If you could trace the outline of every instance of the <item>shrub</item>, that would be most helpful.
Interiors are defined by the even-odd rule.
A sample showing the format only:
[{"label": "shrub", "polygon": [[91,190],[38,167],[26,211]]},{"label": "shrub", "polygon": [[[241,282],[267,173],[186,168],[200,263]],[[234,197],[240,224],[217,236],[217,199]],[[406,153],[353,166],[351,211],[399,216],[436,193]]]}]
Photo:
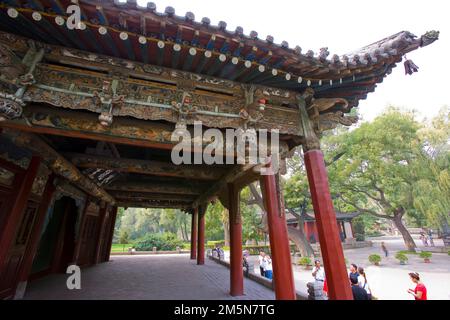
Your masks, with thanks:
[{"label": "shrub", "polygon": [[176,250],[177,247],[183,247],[183,241],[177,238],[175,234],[171,233],[165,233],[163,234],[148,234],[142,238],[136,241],[135,245],[136,251],[152,251],[155,246],[157,250],[166,251],[171,251]]},{"label": "shrub", "polygon": [[383,233],[377,230],[367,230],[365,233],[366,236],[371,237],[378,237],[383,236]]},{"label": "shrub", "polygon": [[311,259],[308,257],[301,257],[299,260],[299,264],[303,266],[310,266],[311,264]]},{"label": "shrub", "polygon": [[428,259],[432,257],[432,253],[431,252],[423,251],[420,253],[420,257],[424,259]]},{"label": "shrub", "polygon": [[407,255],[408,254],[412,254],[417,255],[418,253],[414,251],[405,250],[401,250],[397,252],[400,253]]},{"label": "shrub", "polygon": [[353,228],[355,234],[354,235],[357,241],[364,241],[365,239],[365,227],[364,223],[363,218],[362,216],[357,216],[359,217],[354,218],[352,222]]},{"label": "shrub", "polygon": [[221,247],[224,246],[225,242],[224,240],[220,240],[216,241],[207,241],[207,246],[210,247],[214,248],[217,246],[215,245],[220,245]]},{"label": "shrub", "polygon": [[406,256],[407,255],[401,252],[397,252],[395,256],[395,258],[399,260],[401,262],[406,262],[408,261],[408,257]]},{"label": "shrub", "polygon": [[368,259],[371,263],[376,264],[380,263],[381,261],[381,256],[377,254],[373,254],[369,256]]}]

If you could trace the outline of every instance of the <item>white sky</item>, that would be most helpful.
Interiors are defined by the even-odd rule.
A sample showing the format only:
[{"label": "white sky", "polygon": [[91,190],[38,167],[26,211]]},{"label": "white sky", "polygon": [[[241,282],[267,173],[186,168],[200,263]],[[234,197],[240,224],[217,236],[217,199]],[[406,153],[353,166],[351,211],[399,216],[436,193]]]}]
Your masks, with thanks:
[{"label": "white sky", "polygon": [[[158,12],[163,12],[166,6],[174,7],[177,15],[183,15],[188,11],[193,11],[198,22],[205,16],[210,18],[212,24],[217,25],[220,20],[227,21],[227,30],[234,30],[239,24],[247,35],[253,30],[257,31],[260,38],[265,39],[268,34],[274,36],[276,44],[286,40],[291,48],[299,45],[304,53],[310,49],[317,53],[321,47],[328,47],[330,55],[347,53],[401,31],[405,30],[419,36],[430,30],[440,30],[440,39],[431,45],[414,51],[407,56],[419,66],[419,72],[412,75],[405,75],[402,63],[376,88],[375,92],[369,94],[367,99],[360,102],[359,111],[364,120],[371,120],[383,111],[388,104],[417,110],[420,118],[435,116],[442,106],[450,104],[450,24],[450,3],[445,0],[410,1],[398,0],[379,0],[371,1],[343,0],[297,1],[279,0],[275,1],[261,0],[227,0],[223,1],[211,0],[154,0]],[[147,0],[138,0],[138,4],[146,6]]]}]

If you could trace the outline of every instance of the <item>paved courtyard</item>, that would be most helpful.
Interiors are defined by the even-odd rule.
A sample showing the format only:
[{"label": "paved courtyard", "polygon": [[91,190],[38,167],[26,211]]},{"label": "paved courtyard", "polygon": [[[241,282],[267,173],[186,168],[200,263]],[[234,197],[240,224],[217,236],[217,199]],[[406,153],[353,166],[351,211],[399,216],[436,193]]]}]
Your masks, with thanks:
[{"label": "paved courtyard", "polygon": [[[400,265],[398,261],[394,256],[397,251],[405,249],[404,243],[401,237],[397,236],[383,237],[370,239],[374,243],[373,247],[354,249],[349,249],[344,251],[345,256],[349,264],[354,263],[365,268],[368,280],[373,292],[374,296],[381,300],[413,300],[412,296],[407,293],[407,288],[415,288],[409,278],[408,273],[414,271],[419,273],[423,282],[426,286],[428,290],[428,298],[431,300],[450,300],[450,256],[446,253],[434,253],[431,259],[431,263],[424,263],[422,259],[417,255],[408,255],[409,260],[407,265]],[[296,290],[307,295],[307,290],[306,283],[314,281],[311,274],[313,270],[305,270],[300,266],[293,266]],[[378,254],[382,257],[381,266],[372,266],[368,260],[368,256],[374,253]],[[389,251],[389,256],[385,258],[380,246],[381,241],[384,241]],[[418,248],[425,251],[429,249],[423,246],[417,235],[413,236]],[[255,264],[255,272],[259,272],[257,258],[256,256],[250,257]],[[438,246],[443,246],[441,239],[434,242]]]},{"label": "paved courtyard", "polygon": [[66,281],[69,275],[63,274],[53,275],[31,282],[28,287],[24,299],[57,299],[61,300],[72,299],[83,299],[94,300],[98,299],[163,300],[177,300],[181,299],[198,300],[246,299],[257,300],[271,300],[275,299],[273,291],[253,281],[246,279],[244,284],[246,296],[240,297],[232,297],[228,294],[229,290],[229,269],[207,259],[204,266],[197,266],[195,261],[189,259],[189,255],[185,254],[169,255],[111,256],[112,261],[81,270],[81,290],[67,290]]}]

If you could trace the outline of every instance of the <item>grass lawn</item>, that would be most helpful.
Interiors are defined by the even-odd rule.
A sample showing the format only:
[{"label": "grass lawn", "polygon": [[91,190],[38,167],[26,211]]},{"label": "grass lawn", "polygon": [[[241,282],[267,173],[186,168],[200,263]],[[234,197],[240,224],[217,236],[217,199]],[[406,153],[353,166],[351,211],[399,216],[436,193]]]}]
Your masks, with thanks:
[{"label": "grass lawn", "polygon": [[133,246],[133,244],[112,244],[111,252],[127,252],[129,247]]}]

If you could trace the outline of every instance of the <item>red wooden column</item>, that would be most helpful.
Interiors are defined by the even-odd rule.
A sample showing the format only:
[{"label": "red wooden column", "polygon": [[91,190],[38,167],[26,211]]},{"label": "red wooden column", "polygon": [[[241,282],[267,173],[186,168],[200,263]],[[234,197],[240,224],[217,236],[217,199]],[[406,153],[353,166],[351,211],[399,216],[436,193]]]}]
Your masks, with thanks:
[{"label": "red wooden column", "polygon": [[309,150],[304,153],[305,164],[312,198],[320,244],[324,265],[329,293],[329,298],[335,300],[353,300],[352,293],[348,278],[338,227],[329,189],[328,179],[322,152],[319,150]]},{"label": "red wooden column", "polygon": [[100,209],[98,220],[98,224],[96,242],[96,250],[93,263],[97,264],[101,261],[100,257],[101,251],[103,244],[103,236],[105,231],[105,227],[107,214],[108,205],[104,203],[104,207]]},{"label": "red wooden column", "polygon": [[87,211],[90,201],[90,196],[88,195],[87,194],[86,201],[84,208],[80,217],[80,222],[77,237],[75,243],[74,255],[72,260],[73,264],[77,264],[80,256],[83,239],[83,236],[86,223]]},{"label": "red wooden column", "polygon": [[239,201],[240,197],[239,191],[234,184],[229,183],[228,186],[229,216],[230,238],[230,294],[233,296],[239,296],[244,295],[243,278],[243,264],[242,241],[242,223],[240,213],[240,205]]},{"label": "red wooden column", "polygon": [[273,279],[275,286],[275,295],[277,300],[296,300],[296,296],[293,272],[292,268],[290,248],[284,209],[281,202],[279,191],[277,187],[276,177],[273,173],[268,175],[263,175],[260,180],[265,205],[267,213],[267,220],[269,231],[271,254],[273,269]]},{"label": "red wooden column", "polygon": [[28,245],[22,262],[21,269],[19,273],[19,283],[18,287],[16,291],[16,298],[22,298],[26,288],[27,282],[33,263],[33,261],[37,251],[44,222],[53,197],[53,195],[56,189],[54,182],[55,177],[54,174],[51,174],[48,179],[44,190],[42,199],[36,215],[35,221],[28,241]]},{"label": "red wooden column", "polygon": [[105,247],[105,259],[104,261],[106,262],[110,260],[110,256],[112,244],[114,233],[115,224],[117,215],[117,210],[118,210],[117,206],[115,206],[111,209],[110,216],[110,226],[109,224],[110,229],[108,231],[107,244]]},{"label": "red wooden column", "polygon": [[198,208],[194,208],[192,212],[191,232],[191,252],[190,259],[195,260],[197,256],[197,228],[198,212]]},{"label": "red wooden column", "polygon": [[203,205],[199,207],[198,214],[198,241],[197,246],[198,250],[197,255],[197,265],[203,265],[205,260],[205,221],[206,205]]},{"label": "red wooden column", "polygon": [[17,230],[22,220],[24,212],[27,206],[29,197],[31,193],[33,183],[38,172],[39,166],[41,162],[41,158],[39,157],[33,156],[26,171],[22,174],[17,174],[14,183],[14,189],[17,195],[12,199],[12,203],[9,214],[5,218],[3,231],[0,235],[0,274],[4,270],[5,264],[7,260],[9,252],[15,239]]}]

